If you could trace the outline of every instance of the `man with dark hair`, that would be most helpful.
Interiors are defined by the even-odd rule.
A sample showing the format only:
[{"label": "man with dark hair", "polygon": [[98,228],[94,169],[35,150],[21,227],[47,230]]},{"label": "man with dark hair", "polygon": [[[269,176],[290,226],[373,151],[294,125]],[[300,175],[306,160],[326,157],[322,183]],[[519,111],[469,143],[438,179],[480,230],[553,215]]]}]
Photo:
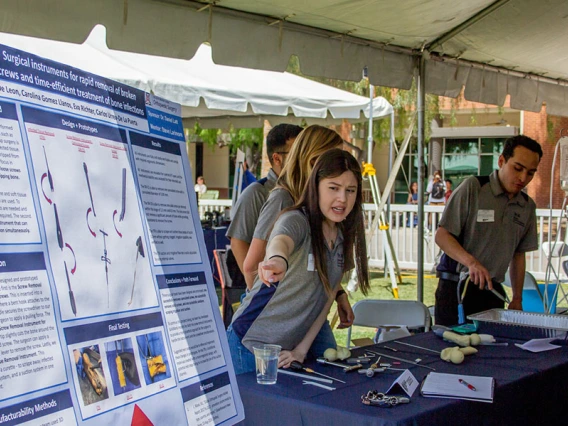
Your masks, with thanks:
[{"label": "man with dark hair", "polygon": [[297,135],[303,130],[300,126],[288,124],[279,124],[271,129],[266,138],[267,152],[271,168],[267,176],[247,187],[242,193],[232,210],[232,221],[226,234],[231,240],[231,247],[239,268],[243,272],[243,263],[250,246],[258,218],[260,210],[268,197],[269,193],[274,187],[285,162],[287,156]]},{"label": "man with dark hair", "polygon": [[445,252],[437,268],[439,283],[436,291],[435,324],[451,326],[458,323],[458,310],[457,283],[462,281],[461,294],[465,277],[469,274],[470,282],[462,299],[465,316],[489,309],[504,307],[503,301],[488,289],[506,295],[501,285],[508,267],[512,285],[513,296],[508,308],[522,310],[522,291],[526,266],[525,253],[538,249],[536,222],[536,204],[523,190],[532,180],[543,154],[541,146],[534,140],[525,136],[516,136],[507,140],[498,161],[499,169],[488,176],[469,177],[455,190],[445,209],[435,236],[436,243]]}]

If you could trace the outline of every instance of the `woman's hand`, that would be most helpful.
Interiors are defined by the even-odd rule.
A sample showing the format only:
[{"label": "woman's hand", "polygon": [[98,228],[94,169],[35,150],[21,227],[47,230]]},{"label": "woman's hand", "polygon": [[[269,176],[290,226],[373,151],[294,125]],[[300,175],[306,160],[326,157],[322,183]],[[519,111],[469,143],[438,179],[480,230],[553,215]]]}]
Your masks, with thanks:
[{"label": "woman's hand", "polygon": [[290,351],[284,350],[280,352],[279,360],[278,364],[278,368],[289,368],[290,364],[294,361],[299,361],[297,362],[303,363],[306,355],[295,349],[296,350]]},{"label": "woman's hand", "polygon": [[273,257],[273,258],[259,263],[258,268],[258,275],[261,280],[265,284],[270,287],[272,283],[276,283],[282,280],[286,274],[287,266],[286,262],[280,257]]},{"label": "woman's hand", "polygon": [[336,327],[339,329],[344,329],[349,327],[353,324],[354,318],[354,314],[348,298],[347,293],[344,293],[336,300],[337,304],[338,313],[340,321],[339,325]]}]

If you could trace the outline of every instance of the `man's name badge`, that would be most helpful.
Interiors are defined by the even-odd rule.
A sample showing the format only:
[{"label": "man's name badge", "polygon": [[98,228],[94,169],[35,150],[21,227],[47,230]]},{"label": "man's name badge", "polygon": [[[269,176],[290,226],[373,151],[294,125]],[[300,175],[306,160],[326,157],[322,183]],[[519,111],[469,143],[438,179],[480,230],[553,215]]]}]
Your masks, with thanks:
[{"label": "man's name badge", "polygon": [[494,218],[495,214],[494,210],[479,210],[477,216],[477,222],[494,222]]}]

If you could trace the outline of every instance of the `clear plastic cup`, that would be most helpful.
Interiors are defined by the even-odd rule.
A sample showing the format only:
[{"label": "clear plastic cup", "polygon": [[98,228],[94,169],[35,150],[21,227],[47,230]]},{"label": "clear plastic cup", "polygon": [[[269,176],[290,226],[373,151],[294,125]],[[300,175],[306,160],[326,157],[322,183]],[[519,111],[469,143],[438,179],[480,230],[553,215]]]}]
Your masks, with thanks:
[{"label": "clear plastic cup", "polygon": [[255,357],[257,381],[258,384],[269,385],[277,383],[278,359],[282,346],[269,344],[261,344],[253,347]]}]

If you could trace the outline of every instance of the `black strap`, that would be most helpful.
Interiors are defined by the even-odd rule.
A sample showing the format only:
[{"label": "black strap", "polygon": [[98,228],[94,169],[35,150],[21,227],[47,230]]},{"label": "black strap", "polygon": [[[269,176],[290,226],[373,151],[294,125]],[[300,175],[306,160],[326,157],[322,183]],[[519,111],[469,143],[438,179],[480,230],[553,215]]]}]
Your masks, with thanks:
[{"label": "black strap", "polygon": [[458,282],[459,282],[459,279],[460,275],[458,274],[442,271],[436,271],[436,277],[447,281]]}]

